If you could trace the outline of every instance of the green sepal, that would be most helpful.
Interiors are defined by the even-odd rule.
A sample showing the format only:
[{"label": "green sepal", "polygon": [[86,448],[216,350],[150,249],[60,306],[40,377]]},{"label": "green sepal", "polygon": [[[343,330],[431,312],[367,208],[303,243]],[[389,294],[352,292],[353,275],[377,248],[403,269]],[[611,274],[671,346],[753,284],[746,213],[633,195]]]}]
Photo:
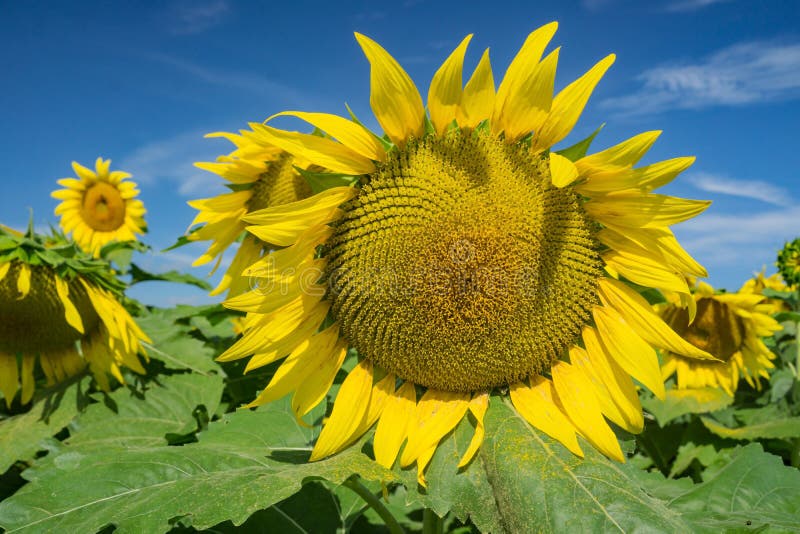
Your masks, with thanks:
[{"label": "green sepal", "polygon": [[575,144],[562,150],[556,151],[556,153],[574,162],[584,157],[594,139],[604,127],[606,123],[602,123],[592,134]]},{"label": "green sepal", "polygon": [[239,183],[241,184],[231,183],[225,184],[225,187],[233,192],[237,192],[244,191],[252,189],[254,182],[249,182],[247,183]]},{"label": "green sepal", "polygon": [[303,169],[299,167],[295,166],[296,171],[303,176],[314,194],[317,194],[334,187],[347,186],[351,186],[358,181],[358,177],[339,173],[314,172]]},{"label": "green sepal", "polygon": [[185,273],[181,273],[174,270],[162,273],[151,273],[143,269],[132,263],[130,265],[131,285],[147,281],[162,281],[186,284],[195,286],[209,292],[212,288],[208,283],[192,275]]},{"label": "green sepal", "polygon": [[170,251],[197,241],[190,238],[196,232],[203,227],[197,227],[192,229],[186,234],[178,237],[175,243],[165,249],[161,250],[162,253]]}]

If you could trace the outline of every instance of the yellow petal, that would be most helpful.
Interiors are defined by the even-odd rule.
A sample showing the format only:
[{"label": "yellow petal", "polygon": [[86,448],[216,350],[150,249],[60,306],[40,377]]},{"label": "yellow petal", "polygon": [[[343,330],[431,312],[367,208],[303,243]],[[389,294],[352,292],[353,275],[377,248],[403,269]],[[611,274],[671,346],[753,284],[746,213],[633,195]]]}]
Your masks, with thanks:
[{"label": "yellow petal", "polygon": [[706,269],[690,256],[677,241],[672,231],[667,228],[650,228],[644,229],[628,228],[622,229],[609,224],[597,234],[600,240],[614,249],[623,250],[644,255],[643,251],[655,251],[659,252],[665,263],[677,271],[699,277],[708,277]]},{"label": "yellow petal", "polygon": [[494,106],[495,96],[495,89],[488,48],[486,49],[470,79],[464,88],[461,98],[460,106],[456,110],[457,123],[463,128],[475,128],[483,121],[491,118]]},{"label": "yellow petal", "polygon": [[15,396],[20,387],[19,380],[19,374],[17,360],[16,356],[0,352],[0,393],[2,393],[7,407],[10,407]]},{"label": "yellow petal", "polygon": [[434,446],[457,425],[467,411],[470,397],[468,393],[447,392],[429,389],[422,397],[417,405],[415,416],[415,422],[411,426],[408,433],[408,442],[401,456],[400,465],[406,467],[412,464],[418,456]]},{"label": "yellow petal", "polygon": [[367,431],[380,417],[388,399],[395,391],[396,378],[394,374],[390,373],[373,386],[370,397],[367,415],[361,425],[356,434],[360,435]]},{"label": "yellow petal", "polygon": [[551,369],[555,389],[570,419],[589,442],[605,455],[621,462],[626,461],[615,435],[603,418],[590,382],[580,369],[565,362],[559,360]]},{"label": "yellow petal", "polygon": [[406,382],[388,397],[376,429],[374,441],[374,448],[375,458],[377,462],[387,468],[392,467],[402,444],[406,438],[409,425],[414,421],[414,415],[416,407],[416,395],[413,383]]},{"label": "yellow petal", "polygon": [[32,356],[23,356],[22,360],[21,379],[22,384],[21,393],[21,402],[23,405],[28,403],[32,399],[35,389],[34,366],[36,358]]},{"label": "yellow petal", "polygon": [[347,354],[347,348],[345,342],[341,341],[334,350],[331,358],[326,359],[317,371],[309,376],[306,380],[299,385],[292,399],[292,409],[298,421],[324,399],[333,383],[335,377],[342,365]]},{"label": "yellow petal", "polygon": [[482,444],[485,434],[484,417],[488,408],[489,396],[487,392],[483,392],[475,395],[469,404],[469,410],[476,419],[476,427],[475,432],[466,451],[458,464],[458,469],[467,466],[479,449]]},{"label": "yellow petal", "polygon": [[693,164],[696,158],[692,157],[680,157],[655,163],[647,166],[634,169],[613,170],[604,172],[593,172],[587,175],[589,179],[578,188],[579,192],[591,196],[595,194],[636,189],[642,192],[648,192],[663,186],[672,181],[675,177]]},{"label": "yellow petal", "polygon": [[352,121],[336,115],[323,113],[311,113],[295,111],[288,111],[279,113],[268,118],[266,122],[277,116],[293,116],[305,121],[325,132],[353,151],[366,158],[376,161],[384,161],[386,153],[382,143],[368,130],[359,124]]},{"label": "yellow petal", "polygon": [[556,70],[560,49],[556,49],[542,60],[535,68],[510,89],[502,112],[498,119],[498,123],[502,124],[506,142],[512,143],[533,131],[539,131],[551,108]]},{"label": "yellow petal", "polygon": [[358,437],[356,433],[367,415],[373,380],[373,370],[371,361],[364,359],[348,374],[336,397],[331,415],[323,428],[311,454],[310,461],[315,461],[334,454]]},{"label": "yellow petal", "polygon": [[7,262],[0,264],[0,281],[2,281],[6,276],[10,269],[11,264],[10,262]]},{"label": "yellow petal", "polygon": [[555,187],[562,188],[571,184],[574,180],[578,178],[578,172],[574,163],[565,157],[555,153],[550,153],[549,158],[551,181]]},{"label": "yellow petal", "polygon": [[17,283],[17,289],[19,293],[17,300],[22,300],[28,295],[31,285],[31,271],[29,265],[23,262],[20,262]]},{"label": "yellow petal", "polygon": [[510,395],[513,405],[521,416],[533,426],[564,445],[570,451],[580,457],[585,456],[577,441],[575,427],[564,412],[551,381],[541,376],[531,377],[531,388],[520,382],[510,385]]},{"label": "yellow petal", "polygon": [[54,275],[54,279],[57,293],[65,309],[65,318],[68,324],[80,333],[84,334],[84,326],[80,315],[76,307],[69,298],[69,289],[67,283],[57,275]]},{"label": "yellow petal", "polygon": [[342,144],[327,138],[314,135],[286,131],[277,129],[258,123],[249,123],[253,131],[252,136],[255,140],[277,146],[295,156],[301,157],[332,172],[354,175],[367,174],[375,170],[374,162]]},{"label": "yellow petal", "polygon": [[599,281],[599,295],[603,304],[616,310],[623,319],[639,336],[652,345],[689,358],[708,360],[717,360],[714,356],[696,347],[682,338],[676,333],[654,312],[652,308],[642,296],[623,283],[612,279],[604,278]]},{"label": "yellow petal", "polygon": [[455,118],[461,101],[462,89],[462,75],[464,58],[467,47],[473,35],[466,36],[437,71],[434,75],[431,82],[428,95],[428,107],[431,121],[438,135],[441,137]]},{"label": "yellow petal", "polygon": [[665,392],[656,354],[653,348],[634,332],[621,316],[615,310],[598,306],[593,309],[593,314],[601,342],[611,356],[623,369],[649,389],[659,398],[663,400]]},{"label": "yellow petal", "polygon": [[427,449],[420,454],[417,458],[417,478],[418,484],[424,488],[427,488],[427,483],[424,476],[424,472],[431,460],[436,450],[436,446],[432,446]]},{"label": "yellow petal", "polygon": [[575,162],[582,176],[597,172],[603,172],[630,168],[639,161],[650,148],[662,132],[658,131],[649,131],[637,135],[607,149],[584,157]]},{"label": "yellow petal", "polygon": [[[628,432],[637,433],[642,432],[644,423],[642,408],[633,382],[630,377],[605,350],[597,335],[595,329],[587,326],[582,329],[583,337],[586,348],[584,352],[575,347],[570,352],[570,360],[573,364],[578,365],[597,387],[601,410],[606,416]],[[604,396],[614,405],[609,406]],[[580,357],[585,356],[585,361]]]},{"label": "yellow petal", "polygon": [[612,249],[603,253],[602,257],[609,272],[621,274],[634,283],[648,287],[688,294],[689,290],[683,274],[665,264],[660,258],[653,258],[650,253],[637,254],[627,250],[620,251]]},{"label": "yellow petal", "polygon": [[647,194],[631,193],[614,195],[599,195],[592,198],[590,202],[584,204],[586,211],[599,222],[634,228],[659,228],[679,223],[696,216],[703,212],[710,205],[710,201],[700,201],[655,194]]},{"label": "yellow petal", "polygon": [[531,149],[546,148],[554,145],[568,135],[576,123],[596,85],[615,60],[615,55],[611,54],[599,62],[580,78],[565,88],[554,98],[548,115],[539,131],[535,134]]},{"label": "yellow petal", "polygon": [[421,137],[424,131],[424,122],[425,112],[422,100],[416,87],[410,77],[386,50],[369,38],[359,33],[355,33],[356,38],[371,65],[370,80],[371,89],[370,102],[374,114],[384,131],[395,144],[401,145],[411,137]]},{"label": "yellow petal", "polygon": [[504,111],[512,94],[522,97],[517,90],[518,86],[522,84],[536,72],[539,61],[545,49],[558,28],[558,22],[552,22],[539,28],[530,34],[521,48],[509,66],[497,91],[492,119],[492,132],[497,135],[506,129],[505,119],[513,118],[510,114]]},{"label": "yellow petal", "polygon": [[82,179],[93,183],[93,182],[97,180],[97,176],[94,172],[87,168],[74,161],[72,163],[72,167],[75,173]]}]

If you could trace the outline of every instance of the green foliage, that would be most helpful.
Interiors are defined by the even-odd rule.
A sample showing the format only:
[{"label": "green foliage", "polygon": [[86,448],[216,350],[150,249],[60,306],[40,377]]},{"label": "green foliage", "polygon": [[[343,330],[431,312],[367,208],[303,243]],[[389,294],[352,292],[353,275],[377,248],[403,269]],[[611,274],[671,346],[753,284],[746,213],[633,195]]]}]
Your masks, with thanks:
[{"label": "green foliage", "polygon": [[130,264],[131,285],[146,281],[162,281],[186,284],[195,286],[209,292],[212,288],[207,282],[187,273],[182,273],[173,270],[162,273],[151,273],[142,269],[135,264]]}]

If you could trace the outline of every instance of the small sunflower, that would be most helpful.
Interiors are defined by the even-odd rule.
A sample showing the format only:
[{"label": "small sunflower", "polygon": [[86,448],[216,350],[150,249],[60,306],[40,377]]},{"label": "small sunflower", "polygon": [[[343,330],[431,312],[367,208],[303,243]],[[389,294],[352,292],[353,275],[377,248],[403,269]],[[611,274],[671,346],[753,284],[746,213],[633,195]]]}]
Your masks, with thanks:
[{"label": "small sunflower", "polygon": [[0,226],[0,237],[4,245],[0,255],[0,389],[9,407],[19,390],[23,405],[31,400],[35,387],[34,371],[37,361],[50,385],[82,372],[88,367],[102,389],[109,390],[109,374],[124,383],[120,368],[125,366],[139,373],[145,373],[137,355],[144,353],[140,342],[149,340],[118,300],[121,284],[109,273],[106,265],[76,251],[74,246],[56,238],[10,232]]},{"label": "small sunflower", "polygon": [[[740,293],[761,295],[764,289],[769,289],[784,292],[790,289],[783,281],[780,273],[775,273],[767,277],[765,274],[765,266],[760,272],[754,273],[754,277],[746,281],[738,291]],[[761,303],[770,305],[770,313],[777,313],[783,311],[791,311],[790,306],[784,301],[780,299],[771,298],[767,298]]]},{"label": "small sunflower", "polygon": [[687,312],[674,304],[659,305],[661,317],[686,341],[716,357],[717,361],[701,361],[689,359],[681,355],[668,352],[662,370],[664,378],[676,373],[678,389],[692,389],[708,387],[721,388],[730,395],[734,394],[742,377],[753,387],[760,389],[760,378],[769,379],[768,370],[774,367],[772,361],[775,356],[760,339],[781,330],[780,324],[769,316],[773,308],[762,295],[747,292],[729,293],[716,293],[710,284],[699,282],[694,295],[696,303],[696,317],[690,325]]},{"label": "small sunflower", "polygon": [[681,248],[668,227],[702,213],[709,203],[651,193],[691,165],[693,158],[684,157],[633,168],[661,132],[646,132],[588,157],[566,150],[571,159],[549,149],[570,133],[596,84],[615,59],[610,54],[554,97],[553,88],[559,48],[541,58],[558,25],[551,23],[530,34],[496,90],[487,50],[465,87],[461,87],[463,60],[470,36],[464,39],[433,77],[428,95],[429,118],[414,83],[398,63],[372,39],[355,34],[371,65],[371,106],[386,135],[380,138],[355,121],[323,113],[286,112],[329,134],[326,138],[254,124],[248,137],[267,146],[277,146],[331,172],[360,177],[356,187],[332,187],[309,198],[242,217],[251,233],[279,247],[243,272],[260,280],[258,288],[228,300],[226,306],[249,313],[243,337],[219,358],[224,361],[250,356],[248,371],[286,357],[269,384],[251,405],[269,402],[291,393],[294,413],[300,419],[325,398],[351,347],[360,359],[344,381],[310,458],[313,462],[342,450],[377,423],[374,441],[375,459],[384,466],[417,464],[418,482],[425,484],[424,471],[440,442],[469,411],[477,422],[474,437],[460,465],[469,463],[483,441],[483,418],[492,395],[507,395],[522,417],[581,456],[580,436],[610,458],[625,460],[609,421],[633,433],[642,431],[643,415],[632,377],[661,397],[665,391],[654,346],[699,359],[712,356],[679,337],[654,313],[644,298],[620,279],[678,294],[688,306],[692,301],[685,274],[704,276],[706,271]]},{"label": "small sunflower", "polygon": [[82,249],[98,258],[101,247],[112,241],[137,241],[136,234],[145,233],[146,226],[143,217],[146,211],[142,202],[135,198],[139,193],[134,182],[125,180],[130,174],[120,171],[110,171],[111,160],[97,158],[94,172],[74,161],[71,166],[79,178],[65,178],[57,181],[66,189],[55,190],[51,196],[62,201],[55,209],[55,214],[61,216],[60,227],[67,233],[72,232],[73,238]]},{"label": "small sunflower", "polygon": [[781,275],[788,286],[795,287],[800,287],[800,238],[796,238],[794,241],[785,244],[784,248],[779,252],[776,264]]},{"label": "small sunflower", "polygon": [[[307,198],[313,193],[304,178],[295,167],[303,164],[280,148],[254,143],[245,136],[228,133],[214,133],[207,137],[225,137],[235,145],[236,149],[226,156],[220,156],[216,163],[195,163],[197,167],[217,174],[230,182],[233,192],[206,199],[190,201],[189,205],[199,211],[191,226],[204,225],[188,235],[190,241],[212,240],[211,244],[206,252],[194,262],[193,266],[205,265],[215,259],[219,263],[225,250],[244,233],[247,225],[243,218],[249,214],[271,206],[278,206]],[[249,289],[248,278],[241,276],[242,271],[260,258],[269,246],[256,236],[248,234],[244,236],[230,265],[219,284],[210,294],[216,295],[228,290],[228,296],[238,295]]]}]

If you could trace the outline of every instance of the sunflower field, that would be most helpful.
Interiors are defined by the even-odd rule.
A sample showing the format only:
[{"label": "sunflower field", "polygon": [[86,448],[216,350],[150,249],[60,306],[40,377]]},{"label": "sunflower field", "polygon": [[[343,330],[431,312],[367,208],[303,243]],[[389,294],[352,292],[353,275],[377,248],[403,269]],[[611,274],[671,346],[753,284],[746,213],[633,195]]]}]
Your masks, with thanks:
[{"label": "sunflower field", "polygon": [[[506,69],[491,64],[488,49],[471,72],[463,67],[470,34],[439,64],[425,98],[399,61],[369,36],[355,34],[370,67],[370,105],[381,130],[370,129],[351,112],[282,111],[233,133],[211,133],[230,142],[230,152],[195,166],[214,175],[226,192],[189,202],[196,216],[170,250],[201,243],[205,250],[193,263],[216,273],[215,286],[184,271],[151,272],[136,262],[148,246],[147,212],[134,177],[101,157],[90,167],[78,162],[52,193],[56,216],[50,229],[0,227],[0,527],[6,532],[456,532],[800,532],[800,237],[776,252],[775,273],[757,272],[738,287],[716,289],[703,280],[710,275],[683,247],[670,228],[704,213],[710,202],[658,193],[695,162],[683,156],[640,165],[661,132],[636,132],[601,151],[592,149],[603,127],[581,141],[568,137],[616,56],[610,53],[558,91],[554,90],[560,47],[548,52],[557,23],[533,30]],[[214,305],[159,307],[143,304],[126,293],[134,285],[153,281],[194,285],[216,298]],[[282,129],[283,120],[296,121],[302,131]]]}]

